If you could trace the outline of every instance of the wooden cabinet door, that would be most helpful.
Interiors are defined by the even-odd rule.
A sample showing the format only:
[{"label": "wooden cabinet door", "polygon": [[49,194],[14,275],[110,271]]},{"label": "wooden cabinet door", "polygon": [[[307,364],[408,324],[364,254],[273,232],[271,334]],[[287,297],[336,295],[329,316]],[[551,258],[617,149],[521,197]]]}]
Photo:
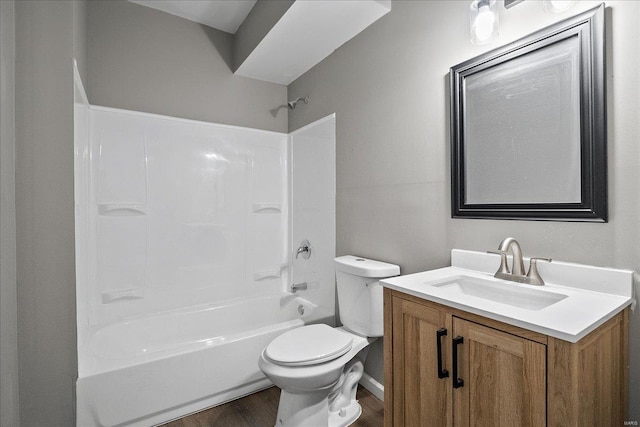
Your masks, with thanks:
[{"label": "wooden cabinet door", "polygon": [[460,387],[453,389],[453,426],[489,427],[504,426],[544,426],[546,422],[546,346],[539,343],[454,317],[452,340],[456,341],[456,337],[462,337],[462,342],[452,348],[452,353],[457,353],[457,375],[463,383]]},{"label": "wooden cabinet door", "polygon": [[[432,307],[416,303],[393,296],[393,309],[392,346],[393,400],[392,421],[391,425],[400,427],[423,426],[443,427],[451,424],[451,393],[449,357],[450,351],[450,330],[447,336],[443,335],[446,327],[446,316],[444,312]],[[438,365],[438,339],[441,343],[441,370]],[[448,368],[448,377],[438,373]]]}]

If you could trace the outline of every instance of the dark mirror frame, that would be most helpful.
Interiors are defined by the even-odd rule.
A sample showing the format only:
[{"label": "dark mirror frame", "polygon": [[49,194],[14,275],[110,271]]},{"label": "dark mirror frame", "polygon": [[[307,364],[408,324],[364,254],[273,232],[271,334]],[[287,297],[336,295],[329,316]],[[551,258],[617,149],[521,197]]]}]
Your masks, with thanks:
[{"label": "dark mirror frame", "polygon": [[[452,218],[510,219],[564,221],[607,222],[607,150],[606,107],[604,3],[595,8],[543,29],[508,45],[493,50],[455,66],[450,69],[451,132]],[[577,35],[579,39],[580,60],[579,73],[580,98],[581,202],[575,203],[467,204],[465,194],[465,114],[470,114],[465,108],[465,81],[466,77],[549,45]]]}]

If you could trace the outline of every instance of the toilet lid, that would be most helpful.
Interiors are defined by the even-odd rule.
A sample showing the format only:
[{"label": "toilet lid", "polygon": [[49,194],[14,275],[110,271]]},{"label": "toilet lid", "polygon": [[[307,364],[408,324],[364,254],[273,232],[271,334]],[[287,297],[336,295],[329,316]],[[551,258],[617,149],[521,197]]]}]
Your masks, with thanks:
[{"label": "toilet lid", "polygon": [[323,324],[318,324],[301,327],[291,330],[274,339],[267,347],[265,351],[266,356],[274,362],[282,365],[293,366],[298,366],[318,364],[332,360],[348,352],[351,348],[353,339],[350,335]]}]

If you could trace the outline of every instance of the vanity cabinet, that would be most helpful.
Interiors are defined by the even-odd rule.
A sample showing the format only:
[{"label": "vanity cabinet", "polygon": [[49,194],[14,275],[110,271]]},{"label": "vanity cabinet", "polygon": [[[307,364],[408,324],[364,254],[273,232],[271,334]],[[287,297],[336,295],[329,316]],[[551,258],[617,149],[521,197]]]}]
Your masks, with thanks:
[{"label": "vanity cabinet", "polygon": [[452,358],[453,408],[453,426],[472,426],[483,425],[490,426],[507,425],[511,426],[522,425],[540,426],[545,424],[546,412],[545,396],[546,392],[546,350],[543,344],[458,318],[453,316],[453,341],[455,358]]},{"label": "vanity cabinet", "polygon": [[385,427],[426,426],[545,426],[622,425],[627,411],[627,357],[628,309],[624,310],[578,342],[571,343],[385,288]]}]

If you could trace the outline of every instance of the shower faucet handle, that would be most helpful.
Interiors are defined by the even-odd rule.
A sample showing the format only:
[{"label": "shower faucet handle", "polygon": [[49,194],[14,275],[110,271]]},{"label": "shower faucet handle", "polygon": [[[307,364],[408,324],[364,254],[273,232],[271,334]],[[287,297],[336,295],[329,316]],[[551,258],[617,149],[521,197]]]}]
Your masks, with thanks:
[{"label": "shower faucet handle", "polygon": [[303,259],[309,259],[311,255],[311,246],[309,241],[307,240],[303,240],[300,245],[300,246],[297,251],[295,257],[296,259],[302,254]]}]

